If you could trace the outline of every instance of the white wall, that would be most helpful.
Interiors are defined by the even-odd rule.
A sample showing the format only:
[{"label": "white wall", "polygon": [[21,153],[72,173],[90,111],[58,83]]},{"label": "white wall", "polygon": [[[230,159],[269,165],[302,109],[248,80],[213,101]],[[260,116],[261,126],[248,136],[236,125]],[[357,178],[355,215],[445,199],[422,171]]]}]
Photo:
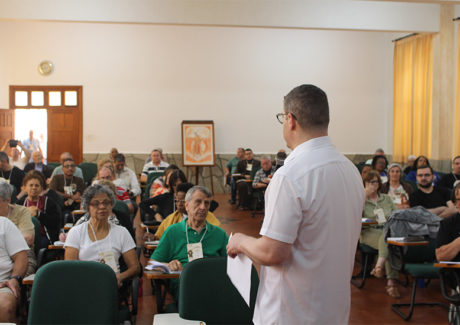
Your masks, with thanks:
[{"label": "white wall", "polygon": [[[113,145],[123,152],[144,153],[159,145],[167,152],[180,152],[180,121],[187,119],[214,119],[216,130],[216,152],[231,153],[238,146],[252,147],[255,152],[275,152],[284,146],[281,136],[281,128],[274,115],[282,110],[282,98],[293,87],[303,83],[313,83],[324,89],[329,96],[332,120],[330,133],[339,150],[345,153],[369,153],[379,146],[391,152],[392,108],[392,54],[391,33],[375,32],[178,26],[84,23],[0,21],[0,107],[8,108],[8,85],[83,85],[84,153],[107,152]],[[42,77],[37,73],[37,64],[44,59],[52,60],[56,68],[52,76]]]},{"label": "white wall", "polygon": [[395,1],[318,0],[180,0],[20,0],[0,0],[0,18],[16,19],[60,20],[94,22],[121,22],[213,25],[290,27],[324,29],[348,29],[416,32],[439,32],[439,5],[426,3],[399,3]]}]

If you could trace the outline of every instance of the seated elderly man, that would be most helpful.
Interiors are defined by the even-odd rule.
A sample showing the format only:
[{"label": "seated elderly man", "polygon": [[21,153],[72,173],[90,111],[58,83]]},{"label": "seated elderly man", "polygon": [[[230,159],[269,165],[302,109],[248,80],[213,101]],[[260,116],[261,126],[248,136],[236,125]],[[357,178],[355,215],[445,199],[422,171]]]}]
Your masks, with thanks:
[{"label": "seated elderly man", "polygon": [[455,261],[460,262],[460,192],[460,182],[454,188],[454,199],[457,213],[451,216],[446,218],[441,221],[439,230],[437,235],[436,246],[437,246],[436,253],[436,257],[438,261]]},{"label": "seated elderly man", "polygon": [[27,252],[29,248],[19,230],[11,221],[4,217],[0,217],[0,323],[16,323],[16,312],[20,296],[20,286],[27,269]]},{"label": "seated elderly man", "polygon": [[418,186],[418,190],[410,194],[409,201],[411,207],[422,206],[431,212],[443,218],[450,216],[456,213],[456,209],[450,198],[450,190],[437,186],[433,186],[434,178],[434,173],[431,166],[420,166],[416,171],[416,177]]},{"label": "seated elderly man", "polygon": [[32,153],[32,158],[33,162],[28,163],[24,168],[24,172],[26,173],[30,171],[31,170],[36,170],[42,173],[45,177],[45,179],[49,179],[50,178],[53,171],[52,169],[43,163],[43,157],[41,152],[40,151],[36,151]]},{"label": "seated elderly man", "polygon": [[140,181],[146,183],[148,178],[148,175],[153,172],[164,172],[164,170],[170,165],[166,162],[162,160],[162,156],[160,150],[156,149],[153,149],[150,156],[151,157],[151,161],[146,163],[143,168],[142,173],[140,177]]},{"label": "seated elderly man", "polygon": [[[188,218],[179,223],[169,226],[163,235],[157,248],[151,256],[152,259],[165,264],[173,271],[181,270],[189,262],[199,258],[215,256],[226,256],[226,246],[228,241],[228,237],[223,229],[213,225],[206,221],[210,205],[213,196],[207,188],[200,186],[193,186],[187,193],[185,197],[185,209],[188,215]],[[171,292],[175,301],[177,302],[178,294],[178,281],[171,281]]]},{"label": "seated elderly man", "polygon": [[122,179],[124,183],[127,187],[128,193],[131,197],[136,197],[141,194],[141,189],[135,173],[135,172],[126,166],[125,160],[125,156],[119,153],[114,156],[114,162],[116,175],[118,179]]},{"label": "seated elderly man", "polygon": [[[155,239],[151,237],[154,237],[160,239],[167,228],[172,225],[180,222],[187,218],[187,212],[185,208],[185,197],[188,190],[192,188],[194,184],[188,183],[181,183],[176,186],[176,191],[174,194],[176,207],[176,211],[172,213],[166,218],[162,221],[154,235],[150,233],[145,233],[144,238],[148,240],[149,239]],[[213,225],[220,227],[221,225],[220,221],[216,218],[212,212],[208,211],[206,218],[206,221]]]}]

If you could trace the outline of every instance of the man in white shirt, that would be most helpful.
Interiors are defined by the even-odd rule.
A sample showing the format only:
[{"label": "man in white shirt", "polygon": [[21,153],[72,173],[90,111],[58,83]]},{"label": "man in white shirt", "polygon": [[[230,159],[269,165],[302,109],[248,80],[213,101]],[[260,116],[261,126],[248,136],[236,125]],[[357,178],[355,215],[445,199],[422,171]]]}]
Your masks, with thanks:
[{"label": "man in white shirt", "polygon": [[151,153],[151,161],[147,163],[144,165],[140,179],[141,182],[147,182],[148,177],[148,173],[149,174],[153,172],[164,172],[164,170],[170,165],[166,162],[162,160],[161,153],[158,149],[154,149]]},{"label": "man in white shirt", "polygon": [[[9,140],[7,139],[0,151],[3,151],[7,153],[11,165],[23,170],[25,166],[29,161],[31,157],[31,153],[24,147],[21,141],[12,139]],[[17,150],[17,146],[19,146],[24,154],[24,157],[21,157],[21,151]]]},{"label": "man in white shirt", "polygon": [[28,263],[27,256],[27,252],[29,248],[18,228],[8,219],[4,217],[0,217],[0,323],[16,323],[16,310],[20,295],[20,289],[22,278],[26,272]]},{"label": "man in white shirt", "polygon": [[140,186],[135,173],[125,165],[125,156],[122,154],[116,154],[114,157],[115,170],[118,178],[122,179],[131,197],[135,197],[141,194]]},{"label": "man in white shirt", "polygon": [[361,228],[361,216],[364,203],[364,192],[361,178],[355,166],[336,150],[328,136],[329,110],[326,94],[320,89],[312,85],[302,85],[292,90],[284,99],[284,112],[277,115],[279,122],[283,124],[283,135],[287,145],[293,151],[274,175],[267,189],[265,197],[265,218],[258,239],[241,234],[234,234],[227,245],[228,256],[233,257],[240,253],[246,254],[256,263],[261,264],[260,281],[253,320],[255,324],[348,324],[350,305],[350,284],[356,248]]}]

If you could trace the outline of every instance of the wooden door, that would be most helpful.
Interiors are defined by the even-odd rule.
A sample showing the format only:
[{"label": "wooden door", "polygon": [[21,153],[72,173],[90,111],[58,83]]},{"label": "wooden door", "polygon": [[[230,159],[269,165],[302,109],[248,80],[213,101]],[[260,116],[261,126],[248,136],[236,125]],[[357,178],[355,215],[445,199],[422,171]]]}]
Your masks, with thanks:
[{"label": "wooden door", "polygon": [[[55,162],[59,161],[59,157],[62,152],[69,152],[73,155],[74,159],[77,164],[81,163],[83,159],[82,140],[82,110],[82,86],[15,86],[10,86],[10,108],[38,108],[47,109],[48,122],[47,123],[48,132],[47,159],[48,162]],[[24,100],[20,104],[16,103],[16,92],[22,92]],[[33,93],[40,94],[42,100],[38,103],[34,103]]]},{"label": "wooden door", "polygon": [[75,108],[67,108],[62,110],[52,109],[48,109],[48,161],[53,162],[57,162],[61,153],[66,151],[71,153],[76,163],[78,164],[82,162],[82,150],[81,121],[81,112]]},{"label": "wooden door", "polygon": [[14,110],[12,109],[0,109],[0,148],[7,140],[14,139]]}]

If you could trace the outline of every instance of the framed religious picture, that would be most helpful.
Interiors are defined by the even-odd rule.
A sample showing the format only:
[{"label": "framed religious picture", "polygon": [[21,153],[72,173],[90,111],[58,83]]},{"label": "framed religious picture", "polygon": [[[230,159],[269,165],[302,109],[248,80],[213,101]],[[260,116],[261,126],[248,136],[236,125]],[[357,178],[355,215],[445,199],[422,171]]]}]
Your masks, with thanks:
[{"label": "framed religious picture", "polygon": [[214,129],[214,125],[213,121],[182,121],[182,148],[183,166],[215,166],[215,152]]}]

